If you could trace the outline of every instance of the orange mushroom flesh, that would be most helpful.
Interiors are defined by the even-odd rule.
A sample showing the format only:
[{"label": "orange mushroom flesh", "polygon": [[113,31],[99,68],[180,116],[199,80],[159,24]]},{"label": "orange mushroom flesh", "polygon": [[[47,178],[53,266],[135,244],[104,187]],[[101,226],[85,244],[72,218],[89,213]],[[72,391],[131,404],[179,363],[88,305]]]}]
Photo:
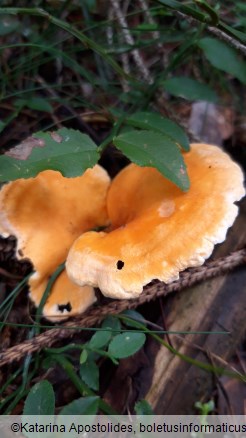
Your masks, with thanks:
[{"label": "orange mushroom flesh", "polygon": [[[0,232],[4,237],[15,235],[17,239],[17,245],[16,254],[19,259],[28,258],[32,263],[35,271],[29,281],[31,298],[37,307],[40,302],[50,277],[61,263],[65,261],[69,250],[75,239],[84,232],[99,226],[104,226],[108,224],[108,218],[106,206],[106,197],[110,181],[108,174],[104,169],[97,165],[93,168],[88,170],[81,176],[74,178],[65,178],[59,172],[51,170],[43,171],[34,178],[16,180],[5,185],[0,192]],[[64,271],[56,280],[43,310],[44,315],[48,318],[56,320],[65,315],[69,316],[79,313],[84,310],[96,300],[93,288],[89,287],[81,287],[71,282]]]},{"label": "orange mushroom flesh", "polygon": [[211,254],[215,244],[220,243],[225,239],[228,228],[233,224],[239,209],[234,203],[244,197],[243,174],[239,166],[225,153],[219,147],[203,144],[192,144],[190,152],[184,155],[191,184],[190,190],[185,193],[164,177],[154,168],[140,167],[132,163],[121,171],[112,182],[107,199],[108,210],[112,232],[87,232],[75,241],[68,255],[66,267],[69,278],[80,286],[86,284],[99,287],[105,296],[126,299],[133,298],[141,294],[144,285],[155,279],[169,283],[179,278],[179,272],[189,267],[200,266]]},{"label": "orange mushroom flesh", "polygon": [[[43,316],[50,320],[55,322],[73,315],[80,314],[82,313],[96,301],[96,298],[94,288],[90,286],[78,286],[69,279],[65,270],[63,270],[54,283],[51,292],[43,309]],[[31,299],[33,294],[37,297],[39,297],[39,301],[35,303],[38,305],[47,285],[47,277],[45,277],[43,281],[39,283],[39,285],[35,287],[31,287]]]}]

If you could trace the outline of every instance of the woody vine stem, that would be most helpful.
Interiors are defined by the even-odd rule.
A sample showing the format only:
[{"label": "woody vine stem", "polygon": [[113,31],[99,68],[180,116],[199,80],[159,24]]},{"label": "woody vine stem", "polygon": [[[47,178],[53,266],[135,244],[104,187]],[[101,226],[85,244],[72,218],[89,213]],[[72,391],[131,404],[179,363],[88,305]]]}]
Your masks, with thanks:
[{"label": "woody vine stem", "polygon": [[109,304],[91,309],[81,316],[66,322],[59,327],[52,328],[37,336],[20,344],[7,349],[0,354],[0,367],[14,361],[18,361],[26,356],[52,346],[62,339],[69,338],[84,328],[92,327],[101,322],[107,315],[118,314],[127,309],[133,309],[144,303],[173,292],[177,292],[188,287],[190,287],[198,283],[229,272],[237,267],[246,263],[246,248],[236,251],[229,255],[208,263],[200,267],[191,269],[180,274],[180,279],[167,285],[159,281],[154,282],[145,287],[144,291],[138,298],[131,300],[121,300],[123,301],[112,300]]}]

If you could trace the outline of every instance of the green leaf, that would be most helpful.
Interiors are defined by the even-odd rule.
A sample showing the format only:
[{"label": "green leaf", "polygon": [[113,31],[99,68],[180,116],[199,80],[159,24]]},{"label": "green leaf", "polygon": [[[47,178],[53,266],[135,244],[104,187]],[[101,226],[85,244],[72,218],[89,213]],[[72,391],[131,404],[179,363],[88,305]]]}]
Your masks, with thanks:
[{"label": "green leaf", "polygon": [[122,93],[118,95],[118,97],[122,102],[127,103],[134,103],[134,105],[136,101],[140,101],[143,100],[144,96],[144,94],[143,90],[139,90],[135,88],[133,88],[129,90],[131,91],[126,92],[122,92]]},{"label": "green leaf", "polygon": [[0,21],[0,36],[4,36],[11,33],[15,32],[20,27],[20,23],[18,19],[9,15],[6,15],[2,17]]},{"label": "green leaf", "polygon": [[97,148],[94,142],[87,135],[75,130],[62,128],[54,133],[47,133],[39,132],[33,135],[35,144],[39,139],[40,147],[33,147],[31,154],[26,160],[20,160],[4,155],[0,155],[0,181],[5,181],[34,177],[40,172],[47,169],[51,169],[59,171],[66,177],[75,177],[81,175],[87,168],[95,165],[98,159]]},{"label": "green leaf", "polygon": [[126,119],[126,123],[137,128],[141,128],[146,130],[150,130],[162,133],[164,135],[170,138],[180,145],[185,151],[189,151],[189,142],[188,138],[186,134],[181,127],[172,121],[168,119],[163,117],[158,113],[144,112],[137,112],[131,116]]},{"label": "green leaf", "polygon": [[246,12],[246,4],[241,2],[237,2],[235,5],[236,9],[237,9],[241,12]]},{"label": "green leaf", "polygon": [[240,59],[235,49],[229,46],[225,43],[214,38],[207,37],[200,40],[198,44],[203,51],[206,57],[212,65],[218,69],[228,73],[233,76],[240,80],[241,82],[246,83],[246,62]]},{"label": "green leaf", "polygon": [[176,143],[159,133],[151,131],[138,131],[136,130],[131,132],[125,133],[115,137],[113,141],[116,147],[122,151],[131,161],[141,166],[145,166],[156,167],[163,175],[183,190],[189,190],[189,180],[186,171],[186,167],[181,153]]},{"label": "green leaf", "polygon": [[99,349],[103,347],[108,344],[111,338],[112,334],[113,333],[109,330],[99,330],[94,334],[88,344],[91,349]]},{"label": "green leaf", "polygon": [[123,321],[126,326],[133,327],[139,327],[139,325],[135,323],[142,323],[140,324],[146,325],[146,323],[144,317],[138,312],[134,310],[131,309],[124,311],[120,314],[124,316],[125,316],[131,320],[127,320],[123,319]]},{"label": "green leaf", "polygon": [[232,35],[245,44],[246,42],[246,33],[238,30],[227,24],[223,22],[223,24],[221,21],[220,25],[220,29],[226,33],[230,36],[232,36]]},{"label": "green leaf", "polygon": [[23,415],[53,415],[55,410],[55,396],[53,388],[51,384],[47,380],[43,380],[32,387],[26,399],[24,406]]},{"label": "green leaf", "polygon": [[128,357],[132,355],[138,351],[144,345],[146,338],[145,334],[140,332],[130,332],[126,333],[123,333],[115,336],[110,343],[108,351],[110,355],[116,358],[116,359],[120,359]]},{"label": "green leaf", "polygon": [[215,102],[218,99],[216,93],[207,85],[190,78],[184,77],[173,77],[170,79],[166,80],[163,84],[166,91],[175,96],[183,98],[189,100],[203,100],[211,102]]},{"label": "green leaf", "polygon": [[0,122],[0,132],[2,132],[6,125],[6,123],[4,123],[1,119]]},{"label": "green leaf", "polygon": [[215,408],[215,404],[213,400],[208,401],[210,402],[205,403],[199,402],[201,401],[196,402],[194,406],[200,411],[200,414],[206,416],[212,412]]},{"label": "green leaf", "polygon": [[75,400],[66,406],[61,410],[60,415],[94,415],[97,413],[99,405],[99,397],[97,396],[91,396],[87,397],[82,397],[76,400]]},{"label": "green leaf", "polygon": [[15,106],[19,107],[23,107],[25,106],[31,109],[44,112],[51,112],[54,110],[48,101],[49,100],[39,97],[31,97],[27,99],[16,99],[14,103]]},{"label": "green leaf", "polygon": [[85,4],[86,2],[86,7],[88,8],[91,13],[95,12],[96,8],[96,0],[84,0]]},{"label": "green leaf", "polygon": [[120,320],[117,317],[109,316],[103,321],[102,325],[102,329],[103,328],[111,329],[113,333],[114,333],[121,330],[121,324]]},{"label": "green leaf", "polygon": [[165,6],[188,15],[202,22],[207,22],[209,17],[205,14],[202,12],[198,11],[198,10],[186,5],[179,1],[173,0],[158,0],[159,3]]},{"label": "green leaf", "polygon": [[159,26],[157,24],[153,23],[142,23],[137,26],[136,26],[134,30],[148,31],[155,32],[153,31],[157,31],[159,30]]},{"label": "green leaf", "polygon": [[98,391],[99,387],[99,370],[97,364],[93,361],[90,360],[80,366],[80,376],[83,381],[92,389],[96,391]]},{"label": "green leaf", "polygon": [[86,361],[88,357],[88,353],[86,349],[83,349],[80,356],[80,363],[81,365],[86,362]]},{"label": "green leaf", "polygon": [[136,413],[136,415],[154,415],[154,412],[152,408],[149,403],[145,400],[139,400],[135,405],[134,409]]}]

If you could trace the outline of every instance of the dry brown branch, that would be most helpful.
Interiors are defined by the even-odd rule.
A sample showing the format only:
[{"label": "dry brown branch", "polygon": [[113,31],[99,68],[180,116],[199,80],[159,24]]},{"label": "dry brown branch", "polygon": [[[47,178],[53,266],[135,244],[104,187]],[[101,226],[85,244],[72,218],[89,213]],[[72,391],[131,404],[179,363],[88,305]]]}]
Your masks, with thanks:
[{"label": "dry brown branch", "polygon": [[[156,25],[157,24],[155,20],[153,18],[150,12],[149,5],[147,1],[145,0],[139,0],[140,7],[141,7],[145,17],[147,23],[154,25]],[[160,37],[160,32],[158,31],[153,31],[152,34],[154,39],[158,40]],[[160,50],[162,48],[162,44],[161,42],[157,42],[157,45]]]},{"label": "dry brown branch", "polygon": [[[126,41],[130,46],[134,46],[135,42],[129,30],[127,21],[125,17],[125,12],[120,7],[120,0],[110,0],[109,20],[113,20],[114,15],[122,30],[120,37]],[[150,85],[154,83],[154,79],[139,50],[134,48],[131,53],[136,66],[140,74],[145,82]],[[159,87],[155,93],[155,97],[153,106],[153,110],[160,111],[167,107],[167,103],[165,93]],[[201,139],[189,128],[187,124],[182,121],[176,114],[170,114],[170,118],[184,128],[192,142],[201,142]],[[140,4],[148,22],[155,25],[155,22],[149,12],[148,5],[145,0],[139,0]],[[128,54],[121,54],[121,60],[124,71],[128,74],[130,73]],[[107,32],[108,40],[112,45],[113,37],[112,28],[109,26]],[[129,84],[124,80],[122,85],[125,92],[130,90]],[[158,40],[159,36],[159,32],[154,32],[152,36]],[[158,49],[162,48],[162,43],[158,41]],[[166,113],[170,112],[166,108]]]},{"label": "dry brown branch", "polygon": [[245,55],[246,55],[246,45],[243,44],[238,41],[225,33],[219,29],[216,28],[211,26],[208,26],[207,31],[208,29],[208,32],[216,36],[221,40],[224,41]]},{"label": "dry brown branch", "polygon": [[[122,34],[127,44],[131,45],[129,46],[134,46],[135,42],[128,28],[128,26],[125,18],[124,15],[121,10],[119,5],[119,1],[115,0],[111,0],[110,2],[112,6],[115,15],[119,23],[122,28]],[[132,55],[135,62],[143,78],[148,84],[152,84],[153,82],[153,78],[150,73],[144,62],[138,49],[133,49],[132,51]]]},{"label": "dry brown branch", "polygon": [[70,337],[84,328],[93,327],[102,321],[107,315],[118,314],[127,309],[133,309],[144,303],[151,301],[161,296],[165,296],[170,293],[179,291],[185,288],[192,286],[197,283],[226,273],[243,264],[246,262],[246,247],[218,260],[209,262],[201,267],[190,269],[180,274],[180,279],[168,285],[158,281],[153,282],[144,288],[144,292],[137,298],[132,300],[112,301],[104,306],[92,308],[84,314],[69,321],[65,322],[62,326],[51,329],[29,340],[24,341],[22,344],[14,346],[4,351],[0,355],[0,367],[14,361],[18,361],[27,355],[31,354],[52,346],[59,341]]},{"label": "dry brown branch", "polygon": [[[129,58],[129,54],[127,53],[122,53],[120,56],[122,67],[127,76],[129,76],[131,73]],[[122,84],[123,91],[127,94],[130,90],[130,87],[128,81],[123,76],[120,80]],[[110,46],[113,46],[113,31],[111,26],[108,26],[107,28],[108,42]],[[108,17],[108,21],[111,22],[114,18],[114,13],[113,9],[109,9]],[[125,41],[121,32],[119,32],[118,35],[119,40],[121,44]]]}]

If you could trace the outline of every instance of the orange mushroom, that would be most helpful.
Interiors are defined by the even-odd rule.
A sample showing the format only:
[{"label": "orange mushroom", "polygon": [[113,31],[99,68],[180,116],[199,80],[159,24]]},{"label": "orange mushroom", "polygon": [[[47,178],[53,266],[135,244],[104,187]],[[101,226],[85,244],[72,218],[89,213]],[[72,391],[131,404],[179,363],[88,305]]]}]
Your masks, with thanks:
[{"label": "orange mushroom", "polygon": [[184,155],[191,184],[190,190],[184,193],[155,169],[131,164],[121,171],[112,182],[107,199],[108,212],[111,223],[110,233],[100,232],[87,232],[75,241],[68,255],[66,267],[69,278],[77,284],[97,286],[105,296],[115,298],[133,298],[141,294],[144,285],[155,279],[169,283],[179,278],[179,272],[189,267],[200,266],[211,254],[215,245],[225,239],[228,228],[233,224],[239,209],[234,203],[244,197],[243,174],[239,166],[225,153],[218,147],[205,144],[192,144],[190,152]]},{"label": "orange mushroom", "polygon": [[[61,263],[65,261],[69,250],[75,239],[82,233],[99,226],[104,226],[108,224],[108,218],[106,206],[106,197],[110,179],[106,171],[97,164],[94,168],[88,170],[81,176],[74,178],[65,178],[58,171],[47,170],[40,173],[34,178],[17,180],[4,185],[0,193],[0,232],[4,237],[15,235],[17,239],[17,245],[16,254],[19,259],[27,258],[31,260],[35,272],[29,279],[30,291],[30,296],[35,305],[39,304],[51,275]],[[44,315],[50,319],[65,315],[69,316],[83,311],[95,301],[94,290],[90,287],[80,287],[71,282],[64,270],[55,282],[43,310]]]}]

